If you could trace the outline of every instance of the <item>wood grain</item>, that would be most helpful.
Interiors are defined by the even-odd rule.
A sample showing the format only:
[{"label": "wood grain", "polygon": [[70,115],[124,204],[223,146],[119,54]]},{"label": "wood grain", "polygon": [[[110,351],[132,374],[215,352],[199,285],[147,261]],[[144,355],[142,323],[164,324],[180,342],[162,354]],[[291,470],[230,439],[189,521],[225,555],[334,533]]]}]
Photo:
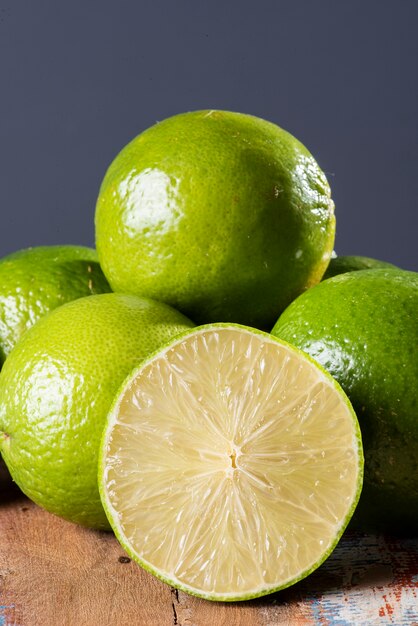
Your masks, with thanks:
[{"label": "wood grain", "polygon": [[394,624],[398,626],[418,626],[418,539],[393,539],[348,533],[326,563],[308,578],[289,589],[257,600],[234,604],[208,602],[174,590],[159,581],[128,559],[112,534],[85,529],[59,519],[33,504],[3,477],[0,506],[0,626],[166,626],[262,626],[355,625]]}]

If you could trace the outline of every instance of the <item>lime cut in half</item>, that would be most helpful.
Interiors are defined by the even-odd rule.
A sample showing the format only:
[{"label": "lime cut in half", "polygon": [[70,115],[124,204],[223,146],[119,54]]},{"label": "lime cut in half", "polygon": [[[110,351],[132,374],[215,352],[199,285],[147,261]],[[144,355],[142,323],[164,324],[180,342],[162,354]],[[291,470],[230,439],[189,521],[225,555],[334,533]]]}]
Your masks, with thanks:
[{"label": "lime cut in half", "polygon": [[122,546],[141,566],[172,586],[210,600],[235,601],[261,596],[293,584],[317,568],[333,550],[353,513],[362,488],[363,458],[359,425],[349,401],[335,380],[303,352],[265,333],[235,324],[205,325],[183,335],[148,360],[126,380],[111,409],[102,441],[99,478],[102,501],[110,522]]}]

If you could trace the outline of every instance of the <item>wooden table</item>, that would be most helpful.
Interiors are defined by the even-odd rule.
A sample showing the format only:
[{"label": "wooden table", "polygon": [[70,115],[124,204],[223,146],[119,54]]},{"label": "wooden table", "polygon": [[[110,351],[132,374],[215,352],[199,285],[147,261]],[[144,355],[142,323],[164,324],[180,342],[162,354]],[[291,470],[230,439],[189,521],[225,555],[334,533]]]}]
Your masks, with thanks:
[{"label": "wooden table", "polygon": [[373,625],[418,626],[418,539],[378,537],[347,533],[329,559],[312,575],[291,588],[257,600],[233,604],[207,602],[177,591],[159,581],[128,559],[112,534],[84,529],[50,515],[32,503],[4,478],[0,487],[0,626],[224,626],[309,626],[315,624],[323,626],[364,626]]}]

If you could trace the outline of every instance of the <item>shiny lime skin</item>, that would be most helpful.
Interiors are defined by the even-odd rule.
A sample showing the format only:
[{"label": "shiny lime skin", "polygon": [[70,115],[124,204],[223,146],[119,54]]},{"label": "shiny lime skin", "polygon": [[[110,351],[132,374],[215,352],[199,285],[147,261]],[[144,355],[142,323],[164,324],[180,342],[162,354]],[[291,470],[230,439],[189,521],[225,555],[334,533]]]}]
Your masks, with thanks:
[{"label": "shiny lime skin", "polygon": [[128,373],[153,351],[181,332],[194,326],[189,319],[166,305],[146,299],[117,294],[104,294],[79,299],[59,307],[45,316],[27,331],[5,362],[0,377],[0,450],[13,478],[25,494],[42,507],[68,520],[96,528],[110,528],[100,501],[97,480],[98,448],[107,413],[115,393]]},{"label": "shiny lime skin", "polygon": [[325,280],[329,278],[343,273],[368,269],[389,268],[393,268],[397,267],[390,263],[372,258],[363,256],[337,256],[330,259],[330,262],[322,279]]},{"label": "shiny lime skin", "polygon": [[299,141],[278,126],[253,116],[232,112],[207,110],[177,115],[155,125],[138,136],[123,149],[110,166],[101,185],[96,211],[96,244],[102,268],[114,291],[148,296],[172,305],[199,323],[231,321],[269,330],[281,311],[301,292],[320,281],[331,255],[335,232],[334,206],[326,178],[313,157]]},{"label": "shiny lime skin", "polygon": [[100,267],[96,251],[90,248],[79,246],[66,245],[64,246],[41,246],[22,250],[9,255],[0,260],[0,367],[11,350],[27,329],[48,312],[65,303],[87,295],[111,292],[110,287]]},{"label": "shiny lime skin", "polygon": [[401,532],[416,531],[418,524],[418,306],[418,273],[394,269],[375,269],[346,273],[323,282],[296,299],[281,316],[271,333],[292,343],[312,356],[332,374],[341,385],[350,399],[358,417],[362,433],[365,457],[365,472],[363,492],[355,519],[363,528]]}]

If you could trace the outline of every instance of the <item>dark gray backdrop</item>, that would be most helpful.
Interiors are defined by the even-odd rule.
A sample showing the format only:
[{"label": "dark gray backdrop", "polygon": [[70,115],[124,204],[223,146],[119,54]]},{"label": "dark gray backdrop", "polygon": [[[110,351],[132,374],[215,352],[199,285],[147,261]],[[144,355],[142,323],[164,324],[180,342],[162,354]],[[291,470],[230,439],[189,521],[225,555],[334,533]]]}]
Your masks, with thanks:
[{"label": "dark gray backdrop", "polygon": [[418,165],[418,70],[418,0],[305,0],[210,0],[116,0],[112,1],[0,0],[0,202],[1,222],[0,255],[31,245],[62,243],[94,244],[94,207],[99,185],[109,162],[131,138],[156,121],[179,112],[202,108],[221,108],[255,114],[275,122],[293,133],[311,150],[329,177],[336,205],[337,225],[336,251],[340,254],[362,254],[384,259],[409,269],[418,270],[417,233]]}]

